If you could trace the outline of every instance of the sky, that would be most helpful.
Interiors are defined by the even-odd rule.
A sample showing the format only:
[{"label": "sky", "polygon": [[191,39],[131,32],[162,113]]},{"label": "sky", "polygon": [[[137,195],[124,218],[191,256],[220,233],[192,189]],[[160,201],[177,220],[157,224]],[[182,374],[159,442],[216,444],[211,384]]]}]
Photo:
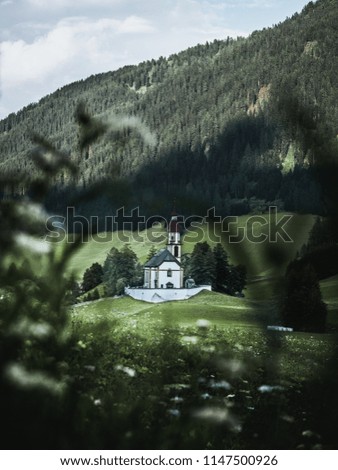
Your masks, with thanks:
[{"label": "sky", "polygon": [[247,36],[254,31],[277,24],[303,9],[309,0],[0,0],[0,119],[20,109],[67,84],[98,73],[115,70],[125,65],[136,64],[142,61],[169,55],[200,43],[230,37]]}]

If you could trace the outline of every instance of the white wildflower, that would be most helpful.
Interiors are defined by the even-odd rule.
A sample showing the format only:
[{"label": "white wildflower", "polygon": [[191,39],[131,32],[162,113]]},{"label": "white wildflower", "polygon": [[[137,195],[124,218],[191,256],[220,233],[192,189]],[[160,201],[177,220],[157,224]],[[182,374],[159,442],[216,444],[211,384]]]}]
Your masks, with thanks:
[{"label": "white wildflower", "polygon": [[201,395],[201,398],[205,400],[208,399],[212,398],[210,397],[212,396],[208,393],[205,393]]},{"label": "white wildflower", "polygon": [[22,202],[16,206],[16,210],[18,214],[19,215],[27,218],[28,217],[30,222],[37,223],[45,223],[46,219],[48,218],[48,214],[47,213],[40,204],[30,202],[26,201]]},{"label": "white wildflower", "polygon": [[201,328],[205,328],[206,329],[210,327],[211,325],[211,324],[208,320],[202,319],[198,319],[196,323],[197,327]]},{"label": "white wildflower", "polygon": [[232,431],[237,432],[241,432],[241,426],[238,420],[227,408],[213,407],[206,407],[194,412],[196,413],[192,414],[195,418],[210,422],[214,424],[226,424]]},{"label": "white wildflower", "polygon": [[270,393],[274,391],[282,391],[284,388],[280,386],[261,385],[258,389],[261,393]]},{"label": "white wildflower", "polygon": [[34,252],[40,254],[48,254],[51,250],[51,246],[45,241],[40,239],[40,240],[34,237],[21,232],[15,235],[14,239],[17,246],[23,249],[26,249]]},{"label": "white wildflower", "polygon": [[44,322],[39,323],[30,321],[28,318],[22,318],[16,323],[12,326],[10,330],[11,334],[17,335],[28,338],[31,337],[38,339],[43,339],[47,338],[51,335],[53,331],[52,327],[48,323]]},{"label": "white wildflower", "polygon": [[310,430],[306,430],[302,432],[302,436],[308,438],[314,438],[318,439],[322,438],[316,433]]},{"label": "white wildflower", "polygon": [[183,342],[190,344],[197,344],[198,342],[198,337],[194,336],[183,336],[182,339]]},{"label": "white wildflower", "polygon": [[230,383],[224,380],[220,381],[217,382],[215,381],[210,382],[210,387],[214,389],[219,389],[230,390],[232,387]]},{"label": "white wildflower", "polygon": [[175,417],[179,417],[180,415],[180,411],[177,409],[170,409],[169,408],[168,413],[171,415]]},{"label": "white wildflower", "polygon": [[171,397],[171,401],[175,402],[176,403],[182,403],[184,400],[182,397],[176,396],[172,398]]},{"label": "white wildflower", "polygon": [[57,381],[46,374],[42,372],[29,371],[19,364],[13,363],[9,364],[5,372],[5,376],[9,381],[13,382],[17,386],[23,389],[36,389],[38,388],[47,390],[55,395],[58,395],[62,393],[65,387],[63,383]]},{"label": "white wildflower", "polygon": [[129,367],[120,365],[117,365],[115,368],[115,370],[124,372],[124,373],[130,377],[135,377],[136,375],[136,371],[133,369]]}]

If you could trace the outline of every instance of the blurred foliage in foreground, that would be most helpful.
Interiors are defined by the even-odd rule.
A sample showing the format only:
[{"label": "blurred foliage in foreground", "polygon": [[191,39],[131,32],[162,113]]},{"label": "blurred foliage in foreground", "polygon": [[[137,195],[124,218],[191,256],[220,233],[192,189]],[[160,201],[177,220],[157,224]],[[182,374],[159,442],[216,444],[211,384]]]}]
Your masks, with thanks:
[{"label": "blurred foliage in foreground", "polygon": [[[155,337],[143,338],[129,330],[120,329],[118,324],[95,323],[84,325],[74,316],[70,318],[68,302],[73,280],[65,277],[65,267],[77,245],[69,244],[61,254],[38,238],[43,234],[45,216],[42,203],[48,184],[62,167],[73,173],[77,172],[65,157],[48,143],[36,136],[37,151],[33,154],[42,176],[31,183],[30,199],[1,201],[0,305],[0,412],[3,431],[2,446],[9,449],[100,448],[120,449],[179,448],[231,449],[252,448],[276,449],[287,448],[336,448],[335,429],[338,417],[336,360],[337,350],[334,344],[323,361],[322,367],[316,366],[318,374],[303,378],[285,377],[278,372],[283,344],[277,333],[260,334],[263,342],[259,345],[250,331],[252,346],[244,351],[240,341],[229,344],[223,331],[209,330],[208,321],[200,320],[195,331],[188,332],[163,326]],[[81,135],[83,150],[91,138],[83,127]],[[95,122],[95,133],[100,135],[99,123]]]}]

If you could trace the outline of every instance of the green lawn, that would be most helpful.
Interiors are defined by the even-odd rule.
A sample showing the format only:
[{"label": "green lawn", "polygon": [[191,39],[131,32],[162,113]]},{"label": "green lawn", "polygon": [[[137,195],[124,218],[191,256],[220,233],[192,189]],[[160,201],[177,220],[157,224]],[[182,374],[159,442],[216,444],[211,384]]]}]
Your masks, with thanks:
[{"label": "green lawn", "polygon": [[165,230],[161,227],[157,227],[159,228],[146,230],[138,234],[129,231],[123,232],[104,232],[90,237],[89,241],[85,241],[82,245],[72,257],[69,262],[67,268],[68,273],[74,273],[78,279],[81,279],[85,270],[95,262],[103,264],[111,248],[114,247],[120,250],[125,244],[129,244],[142,264],[146,261],[147,256],[152,246],[154,246],[159,249],[165,246],[166,236]]},{"label": "green lawn", "polygon": [[145,332],[152,328],[159,328],[164,325],[166,326],[183,327],[195,326],[198,320],[205,319],[209,321],[211,326],[224,327],[234,326],[257,327],[262,323],[269,323],[270,311],[265,304],[244,299],[232,297],[212,292],[203,292],[185,301],[168,302],[157,304],[153,304],[135,300],[129,297],[123,297],[115,299],[107,298],[94,302],[84,303],[74,307],[75,317],[85,322],[95,322],[99,320],[105,320],[112,321],[118,319],[125,325],[131,326]]},{"label": "green lawn", "polygon": [[[280,369],[284,379],[291,380],[305,379],[314,374],[318,368],[325,366],[327,358],[331,355],[331,334],[324,335],[303,333],[272,333],[267,331],[267,325],[276,323],[275,313],[271,305],[245,299],[240,299],[211,292],[203,292],[186,301],[152,304],[135,300],[129,297],[107,298],[92,302],[83,303],[73,307],[72,318],[84,334],[95,331],[101,323],[105,331],[111,331],[111,335],[126,336],[133,334],[147,341],[160,336],[162,331],[173,329],[178,331],[183,340],[188,343],[198,341],[203,337],[208,336],[211,343],[216,345],[220,343],[231,347],[234,353],[245,353],[255,358],[268,358],[270,354],[277,354]],[[207,320],[207,327],[200,326],[200,320]],[[273,349],[277,344],[277,350]]]},{"label": "green lawn", "polygon": [[[213,423],[191,421],[191,410],[199,409],[202,413],[223,413],[229,409],[243,424],[244,434],[223,434],[230,437],[229,443],[213,444],[218,448],[260,448],[252,434],[259,434],[265,448],[269,448],[269,438],[277,439],[271,446],[276,449],[277,441],[282,448],[295,448],[300,445],[308,448],[322,442],[317,436],[323,433],[316,413],[323,413],[321,402],[316,397],[327,377],[335,377],[336,362],[330,359],[338,352],[334,333],[318,334],[268,331],[266,326],[276,322],[276,307],[274,302],[254,299],[270,287],[268,280],[259,280],[250,285],[251,296],[237,298],[206,291],[188,300],[155,304],[135,300],[129,297],[107,298],[72,306],[72,326],[77,341],[76,358],[73,370],[82,390],[88,395],[103,401],[105,413],[114,408],[118,414],[132,421],[134,430],[135,407],[139,419],[146,419],[146,423],[152,423],[150,409],[156,424],[161,420],[161,431],[170,429],[176,435],[182,431],[181,436],[194,435],[204,428],[209,436],[198,448],[205,447],[210,442],[217,442],[220,427],[212,428]],[[304,442],[304,433],[312,430],[316,443]],[[333,285],[328,282],[323,286],[329,296],[333,294]],[[171,413],[182,413],[182,421],[175,421]],[[264,438],[267,424],[271,422],[275,423]],[[326,424],[330,414],[325,410],[322,420]],[[142,435],[148,432],[142,422]],[[330,408],[330,394],[327,403]],[[330,380],[326,388],[330,388]]]}]

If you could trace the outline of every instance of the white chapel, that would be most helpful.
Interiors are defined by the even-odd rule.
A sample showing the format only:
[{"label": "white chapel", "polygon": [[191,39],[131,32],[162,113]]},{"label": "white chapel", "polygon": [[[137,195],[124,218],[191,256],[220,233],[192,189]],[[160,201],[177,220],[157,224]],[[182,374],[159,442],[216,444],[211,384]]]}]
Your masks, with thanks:
[{"label": "white chapel", "polygon": [[211,286],[197,286],[186,281],[186,286],[183,285],[183,269],[181,263],[181,251],[182,251],[180,227],[177,215],[173,212],[168,227],[168,236],[166,248],[162,249],[153,256],[144,266],[144,282],[143,287],[125,288],[125,294],[135,299],[153,303],[165,302],[170,301],[186,300],[204,290],[211,290]]},{"label": "white chapel", "polygon": [[177,215],[173,213],[168,226],[168,235],[167,246],[154,255],[144,266],[144,288],[153,289],[179,289],[183,287],[183,269],[181,265],[181,237]]}]

